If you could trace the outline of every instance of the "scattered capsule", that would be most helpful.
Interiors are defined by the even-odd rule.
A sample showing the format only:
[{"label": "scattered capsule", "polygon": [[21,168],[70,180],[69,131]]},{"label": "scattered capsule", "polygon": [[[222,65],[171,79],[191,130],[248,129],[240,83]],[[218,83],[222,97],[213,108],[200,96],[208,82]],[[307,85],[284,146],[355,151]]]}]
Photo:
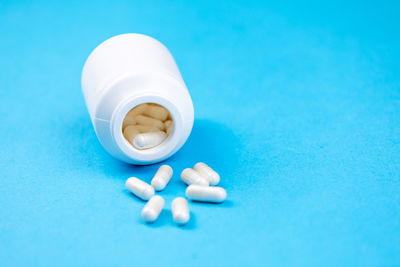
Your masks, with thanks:
[{"label": "scattered capsule", "polygon": [[174,222],[181,225],[185,224],[189,221],[190,217],[189,208],[188,203],[186,199],[182,197],[176,197],[172,202],[171,208]]},{"label": "scattered capsule", "polygon": [[203,202],[213,202],[218,203],[223,202],[226,198],[227,194],[225,190],[221,187],[217,187],[211,186],[207,187],[193,184],[187,187],[186,192],[186,197],[190,199],[191,200]]},{"label": "scattered capsule", "polygon": [[154,222],[159,216],[164,206],[165,201],[164,200],[161,196],[155,195],[148,201],[142,210],[141,215],[144,220],[149,223]]},{"label": "scattered capsule", "polygon": [[125,185],[128,190],[138,197],[144,200],[147,200],[151,198],[155,193],[154,188],[140,179],[134,177],[130,177],[132,178],[127,179]]},{"label": "scattered capsule", "polygon": [[185,183],[189,185],[194,184],[198,184],[204,186],[208,186],[209,184],[209,182],[204,178],[196,171],[190,168],[187,168],[183,170],[181,174],[181,178]]},{"label": "scattered capsule", "polygon": [[144,110],[143,114],[158,120],[164,121],[167,119],[168,115],[169,112],[163,107],[155,105],[150,105]]},{"label": "scattered capsule", "polygon": [[204,163],[200,162],[196,164],[195,165],[193,169],[199,173],[200,173],[200,175],[209,181],[210,185],[216,185],[219,183],[220,179],[220,175],[207,165]]},{"label": "scattered capsule", "polygon": [[129,143],[133,144],[133,139],[134,139],[136,135],[140,133],[136,126],[132,125],[130,125],[125,128],[123,132],[124,136]]},{"label": "scattered capsule", "polygon": [[164,130],[165,128],[164,124],[162,121],[152,118],[143,115],[139,115],[135,117],[136,123],[139,124],[143,125],[147,125],[159,128],[160,130]]},{"label": "scattered capsule", "polygon": [[167,136],[165,132],[159,131],[157,132],[151,132],[143,133],[136,135],[133,141],[134,146],[139,149],[146,149],[154,147],[160,144],[165,140]]},{"label": "scattered capsule", "polygon": [[162,165],[158,170],[153,178],[151,182],[151,184],[157,192],[158,191],[162,191],[166,186],[172,177],[173,171],[171,167],[167,165]]}]

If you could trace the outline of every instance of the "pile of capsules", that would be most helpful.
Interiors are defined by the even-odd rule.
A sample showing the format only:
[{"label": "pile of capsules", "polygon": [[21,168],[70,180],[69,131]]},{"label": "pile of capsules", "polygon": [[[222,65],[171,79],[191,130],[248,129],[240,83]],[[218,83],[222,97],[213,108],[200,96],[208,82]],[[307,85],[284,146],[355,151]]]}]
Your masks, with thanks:
[{"label": "pile of capsules", "polygon": [[127,141],[136,148],[142,150],[154,147],[162,143],[168,136],[173,128],[173,123],[169,111],[160,105],[151,103],[145,103],[137,106],[128,112],[123,122],[123,126],[122,127],[124,136]]},{"label": "pile of capsules", "polygon": [[[226,198],[227,194],[224,188],[215,186],[220,182],[220,175],[204,163],[198,162],[193,169],[189,168],[184,169],[181,174],[181,178],[188,186],[185,193],[186,197],[192,201],[222,203]],[[165,202],[161,196],[155,195],[155,191],[162,191],[166,186],[172,177],[173,171],[171,167],[167,165],[162,165],[158,170],[151,181],[151,185],[133,176],[126,181],[125,185],[127,189],[142,200],[148,201],[142,210],[141,215],[146,222],[151,223],[157,220],[164,206]],[[184,197],[176,197],[172,202],[171,208],[174,222],[180,225],[186,224],[190,219],[190,214],[188,202]]]}]

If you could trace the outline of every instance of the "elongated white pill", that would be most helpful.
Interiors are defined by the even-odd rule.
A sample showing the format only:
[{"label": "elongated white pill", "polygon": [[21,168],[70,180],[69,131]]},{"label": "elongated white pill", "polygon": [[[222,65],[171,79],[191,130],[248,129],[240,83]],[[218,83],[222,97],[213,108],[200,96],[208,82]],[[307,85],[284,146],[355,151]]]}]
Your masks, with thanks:
[{"label": "elongated white pill", "polygon": [[188,186],[186,190],[186,197],[187,197],[191,200],[203,202],[213,202],[218,203],[222,202],[226,199],[227,195],[226,190],[221,187],[208,186],[208,187],[193,184],[189,186]]},{"label": "elongated white pill", "polygon": [[155,195],[148,201],[142,210],[141,215],[142,217],[145,221],[150,223],[155,221],[159,216],[164,206],[165,201],[164,200],[161,196]]},{"label": "elongated white pill", "polygon": [[188,203],[186,199],[182,197],[178,197],[173,200],[171,207],[174,222],[181,225],[186,224],[190,219],[190,215]]},{"label": "elongated white pill", "polygon": [[139,149],[146,149],[154,147],[158,145],[163,142],[166,138],[167,136],[165,132],[159,131],[157,132],[151,132],[143,133],[136,135],[133,141],[134,146]]},{"label": "elongated white pill", "polygon": [[210,185],[216,185],[219,183],[220,179],[220,175],[207,165],[204,163],[200,162],[194,165],[194,170],[201,174],[200,175],[208,180]]},{"label": "elongated white pill", "polygon": [[123,132],[124,136],[127,140],[129,143],[133,144],[133,139],[134,139],[136,135],[140,133],[138,129],[134,125],[130,125],[125,128]]},{"label": "elongated white pill", "polygon": [[156,191],[160,191],[164,189],[172,177],[173,171],[171,167],[167,165],[162,165],[158,170],[153,178],[151,182],[151,184],[154,188]]},{"label": "elongated white pill", "polygon": [[210,183],[197,172],[194,170],[190,168],[187,168],[183,170],[181,174],[181,178],[185,183],[189,185],[194,184],[198,184],[204,186],[208,186],[209,184]]},{"label": "elongated white pill", "polygon": [[138,197],[144,200],[147,200],[154,196],[155,192],[153,187],[145,182],[135,177],[130,177],[132,178],[127,179],[125,185],[128,190]]},{"label": "elongated white pill", "polygon": [[167,119],[168,115],[169,112],[164,108],[160,106],[153,105],[149,105],[144,111],[143,114],[158,120],[164,121]]},{"label": "elongated white pill", "polygon": [[165,126],[163,122],[159,120],[149,117],[143,115],[139,115],[135,117],[135,120],[137,124],[146,125],[156,127],[160,129],[160,130],[164,130],[165,128]]}]

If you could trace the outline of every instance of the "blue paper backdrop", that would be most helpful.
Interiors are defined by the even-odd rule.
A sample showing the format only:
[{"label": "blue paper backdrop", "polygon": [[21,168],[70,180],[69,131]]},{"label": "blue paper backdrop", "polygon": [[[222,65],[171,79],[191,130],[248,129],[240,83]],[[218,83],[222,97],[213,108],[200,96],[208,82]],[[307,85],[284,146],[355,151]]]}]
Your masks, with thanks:
[{"label": "blue paper backdrop", "polygon": [[[399,1],[294,1],[149,1],[3,1],[0,7],[0,266],[352,266],[400,266],[400,35]],[[99,43],[112,36],[127,32],[145,33],[158,39],[170,49],[190,90],[195,106],[195,125],[189,141],[176,155],[166,161],[175,171],[171,184],[160,194],[166,198],[166,209],[154,225],[146,225],[140,219],[140,211],[144,203],[124,190],[124,181],[132,175],[149,181],[159,165],[136,167],[119,162],[106,153],[95,136],[80,89],[80,74],[86,57]],[[202,160],[218,170],[229,199],[222,205],[191,203],[192,220],[186,227],[179,228],[171,221],[170,204],[174,196],[183,196],[185,187],[179,180],[179,171]]]}]

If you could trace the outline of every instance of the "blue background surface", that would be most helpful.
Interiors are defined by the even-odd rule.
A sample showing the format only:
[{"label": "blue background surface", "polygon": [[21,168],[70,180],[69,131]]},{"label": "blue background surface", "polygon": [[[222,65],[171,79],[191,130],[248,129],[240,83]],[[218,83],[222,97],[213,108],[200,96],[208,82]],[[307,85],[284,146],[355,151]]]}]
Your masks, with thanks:
[{"label": "blue background surface", "polygon": [[[336,1],[332,4],[321,1],[264,2],[250,1],[221,2],[209,1],[91,1],[3,1],[0,8],[0,266],[21,266],[250,266],[381,266],[400,265],[400,7],[398,1]],[[97,140],[86,109],[80,87],[80,75],[85,59],[96,46],[107,38],[126,32],[145,33],[158,39],[169,48],[176,60],[193,98],[196,121],[191,137],[178,153],[166,161],[175,171],[171,184],[160,194],[166,198],[166,209],[155,224],[147,225],[140,220],[140,211],[144,204],[124,189],[124,181],[132,175],[149,181],[159,165],[136,167],[119,162],[106,153]],[[228,200],[222,205],[191,203],[192,221],[184,227],[178,227],[171,221],[170,204],[174,197],[183,195],[185,187],[180,181],[178,174],[198,161],[206,162],[221,174],[223,187],[228,190]]]}]

